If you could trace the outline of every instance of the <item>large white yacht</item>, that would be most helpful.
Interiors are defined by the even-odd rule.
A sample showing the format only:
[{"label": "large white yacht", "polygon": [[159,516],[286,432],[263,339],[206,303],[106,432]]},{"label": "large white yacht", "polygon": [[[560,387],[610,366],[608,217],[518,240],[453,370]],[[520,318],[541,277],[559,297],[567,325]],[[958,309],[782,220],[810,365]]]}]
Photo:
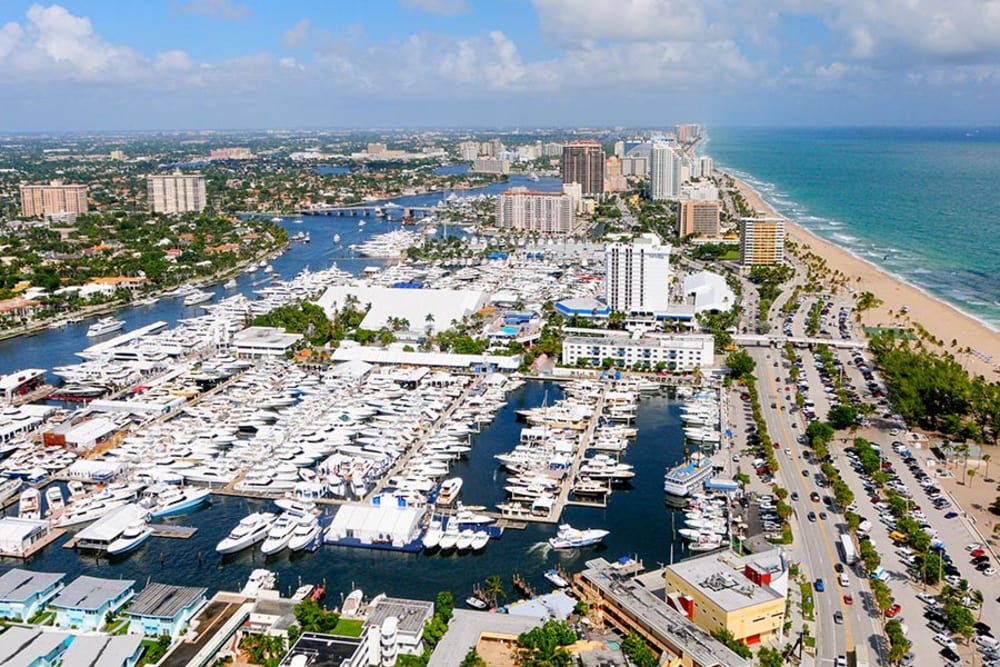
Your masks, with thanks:
[{"label": "large white yacht", "polygon": [[276,517],[274,513],[263,512],[251,514],[240,521],[230,532],[227,536],[217,544],[216,551],[222,554],[234,553],[249,547],[265,539]]},{"label": "large white yacht", "polygon": [[105,335],[113,332],[120,331],[124,326],[125,322],[111,317],[106,317],[100,319],[96,322],[88,327],[86,334],[89,337],[96,337]]}]

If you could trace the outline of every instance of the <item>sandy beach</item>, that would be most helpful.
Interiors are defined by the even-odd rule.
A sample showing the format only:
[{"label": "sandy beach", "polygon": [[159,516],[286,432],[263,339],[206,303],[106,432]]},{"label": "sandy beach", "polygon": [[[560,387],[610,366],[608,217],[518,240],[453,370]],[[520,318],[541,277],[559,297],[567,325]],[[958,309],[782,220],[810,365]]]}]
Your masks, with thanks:
[{"label": "sandy beach", "polygon": [[[849,277],[849,286],[858,291],[869,291],[883,301],[882,305],[863,313],[862,323],[867,326],[910,327],[917,322],[931,334],[945,343],[936,351],[947,350],[971,373],[995,381],[1000,379],[1000,333],[944,302],[910,285],[814,234],[786,218],[786,237],[801,246],[807,246],[811,252],[824,258],[831,270],[840,272]],[[750,186],[736,177],[732,177],[749,205],[763,215],[783,218]]]}]

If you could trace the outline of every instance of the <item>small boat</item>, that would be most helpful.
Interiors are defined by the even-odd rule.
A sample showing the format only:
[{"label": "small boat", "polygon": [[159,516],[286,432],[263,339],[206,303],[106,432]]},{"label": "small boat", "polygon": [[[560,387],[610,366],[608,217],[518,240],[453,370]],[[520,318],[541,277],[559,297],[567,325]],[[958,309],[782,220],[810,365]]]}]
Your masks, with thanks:
[{"label": "small boat", "polygon": [[19,492],[23,483],[21,479],[17,478],[18,479],[10,479],[0,480],[0,504],[4,503]]},{"label": "small boat", "polygon": [[240,593],[243,597],[256,598],[262,591],[269,590],[276,590],[277,584],[277,575],[271,571],[263,568],[259,568],[252,571]]},{"label": "small boat", "polygon": [[479,610],[483,610],[487,608],[487,603],[481,599],[475,596],[469,596],[464,602],[469,606]]},{"label": "small boat", "polygon": [[113,555],[126,553],[137,548],[149,538],[153,534],[153,529],[144,519],[131,524],[115,539],[107,546],[107,553]]},{"label": "small boat", "polygon": [[566,588],[569,584],[558,572],[557,570],[553,568],[544,573],[545,578],[558,588]]},{"label": "small boat", "polygon": [[471,545],[471,549],[474,551],[481,551],[488,545],[490,538],[490,534],[484,530],[476,530],[474,534]]},{"label": "small boat", "polygon": [[234,553],[258,543],[266,537],[275,517],[273,513],[264,512],[251,514],[240,521],[226,537],[217,544],[216,551],[223,554]]},{"label": "small boat", "polygon": [[561,524],[556,536],[548,540],[549,545],[554,549],[565,549],[580,548],[600,543],[610,532],[602,529],[576,529],[568,524]]},{"label": "small boat", "polygon": [[56,485],[51,485],[45,491],[45,497],[47,509],[46,512],[46,518],[53,519],[58,518],[62,514],[66,507],[65,498],[63,494],[62,488]]},{"label": "small boat", "polygon": [[89,337],[96,337],[105,335],[113,332],[120,331],[124,326],[125,322],[111,317],[106,317],[100,319],[96,322],[88,327],[86,334]]},{"label": "small boat", "polygon": [[441,520],[432,520],[429,524],[422,538],[422,543],[426,550],[436,548],[439,544],[443,535],[443,530]]},{"label": "small boat", "polygon": [[19,500],[18,517],[33,520],[39,520],[41,517],[41,509],[40,507],[41,495],[37,488],[28,488],[21,493]]},{"label": "small boat", "polygon": [[439,545],[442,550],[448,550],[456,547],[456,545],[460,536],[460,533],[457,527],[449,525],[440,538]]},{"label": "small boat", "polygon": [[465,529],[460,532],[456,542],[456,548],[460,551],[464,551],[470,549],[475,535],[474,531],[471,529]]},{"label": "small boat", "polygon": [[231,278],[222,285],[226,289],[233,289],[238,286],[237,285],[235,278]]}]

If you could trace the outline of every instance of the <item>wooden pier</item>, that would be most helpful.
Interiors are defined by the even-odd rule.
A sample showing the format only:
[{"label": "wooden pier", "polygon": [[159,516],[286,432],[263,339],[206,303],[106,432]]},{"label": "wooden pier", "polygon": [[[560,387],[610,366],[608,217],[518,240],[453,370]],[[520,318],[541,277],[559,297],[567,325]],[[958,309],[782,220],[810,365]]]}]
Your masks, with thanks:
[{"label": "wooden pier", "polygon": [[0,551],[0,557],[27,559],[65,534],[66,530],[62,528],[54,528],[50,529],[49,533],[40,539],[34,542],[22,553],[14,552]]},{"label": "wooden pier", "polygon": [[[181,539],[189,539],[199,530],[195,527],[179,526],[167,524],[150,524],[153,529],[152,537],[157,537]],[[75,535],[63,545],[63,548],[73,549],[77,547],[78,536]]]}]

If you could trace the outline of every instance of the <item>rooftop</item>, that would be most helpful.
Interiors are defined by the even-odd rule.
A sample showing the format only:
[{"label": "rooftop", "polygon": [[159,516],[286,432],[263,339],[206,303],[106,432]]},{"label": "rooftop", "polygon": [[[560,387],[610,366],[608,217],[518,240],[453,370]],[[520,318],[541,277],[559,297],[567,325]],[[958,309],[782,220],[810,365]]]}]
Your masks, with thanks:
[{"label": "rooftop", "polygon": [[134,586],[134,580],[115,580],[92,577],[84,575],[79,577],[60,592],[51,604],[55,607],[91,610],[98,610],[103,604],[117,597]]},{"label": "rooftop", "polygon": [[483,633],[510,635],[517,636],[541,624],[534,618],[455,609],[448,630],[436,647],[428,663],[428,667],[452,667],[459,664],[471,648],[475,647]]},{"label": "rooftop", "polygon": [[610,600],[632,618],[642,620],[652,633],[692,658],[695,663],[708,667],[746,667],[750,661],[739,656],[677,611],[665,603],[663,596],[663,580],[659,571],[636,577],[622,576],[606,559],[599,558],[586,561],[587,568],[580,575],[601,591],[604,597]]},{"label": "rooftop", "polygon": [[700,592],[713,602],[726,611],[734,611],[784,597],[784,593],[768,586],[757,585],[744,575],[744,568],[749,565],[759,572],[769,572],[773,575],[781,574],[784,570],[779,550],[775,550],[738,557],[728,551],[689,558],[667,566],[667,570]]},{"label": "rooftop", "polygon": [[139,635],[124,635],[118,636],[96,635],[80,635],[75,637],[63,657],[63,665],[78,667],[121,667],[128,664],[128,660],[142,650],[141,644],[143,637]]},{"label": "rooftop", "polygon": [[283,350],[293,345],[303,338],[302,334],[287,333],[279,328],[258,326],[251,326],[233,335],[232,344],[236,347],[250,347]]},{"label": "rooftop", "polygon": [[32,667],[38,664],[48,664],[42,658],[50,657],[59,647],[65,643],[69,635],[65,633],[55,632],[44,632],[38,629],[13,626],[0,634],[0,656],[4,656],[0,664],[4,667]]},{"label": "rooftop", "polygon": [[0,601],[11,602],[20,602],[25,601],[36,594],[45,591],[64,578],[66,574],[35,572],[14,568],[0,576]]},{"label": "rooftop", "polygon": [[157,583],[152,583],[136,596],[126,613],[130,616],[141,616],[170,619],[174,618],[180,611],[204,598],[207,592],[207,588],[188,587]]},{"label": "rooftop", "polygon": [[309,659],[306,663],[309,667],[339,667],[353,656],[362,642],[362,638],[352,638],[308,632],[302,634],[286,655],[279,667],[289,667],[292,663],[294,656],[303,655]]},{"label": "rooftop", "polygon": [[366,620],[366,626],[376,625],[381,626],[388,617],[396,617],[398,621],[398,632],[410,635],[420,635],[427,619],[433,615],[433,603],[425,601],[404,599],[378,596],[374,599],[369,607],[369,614]]}]

